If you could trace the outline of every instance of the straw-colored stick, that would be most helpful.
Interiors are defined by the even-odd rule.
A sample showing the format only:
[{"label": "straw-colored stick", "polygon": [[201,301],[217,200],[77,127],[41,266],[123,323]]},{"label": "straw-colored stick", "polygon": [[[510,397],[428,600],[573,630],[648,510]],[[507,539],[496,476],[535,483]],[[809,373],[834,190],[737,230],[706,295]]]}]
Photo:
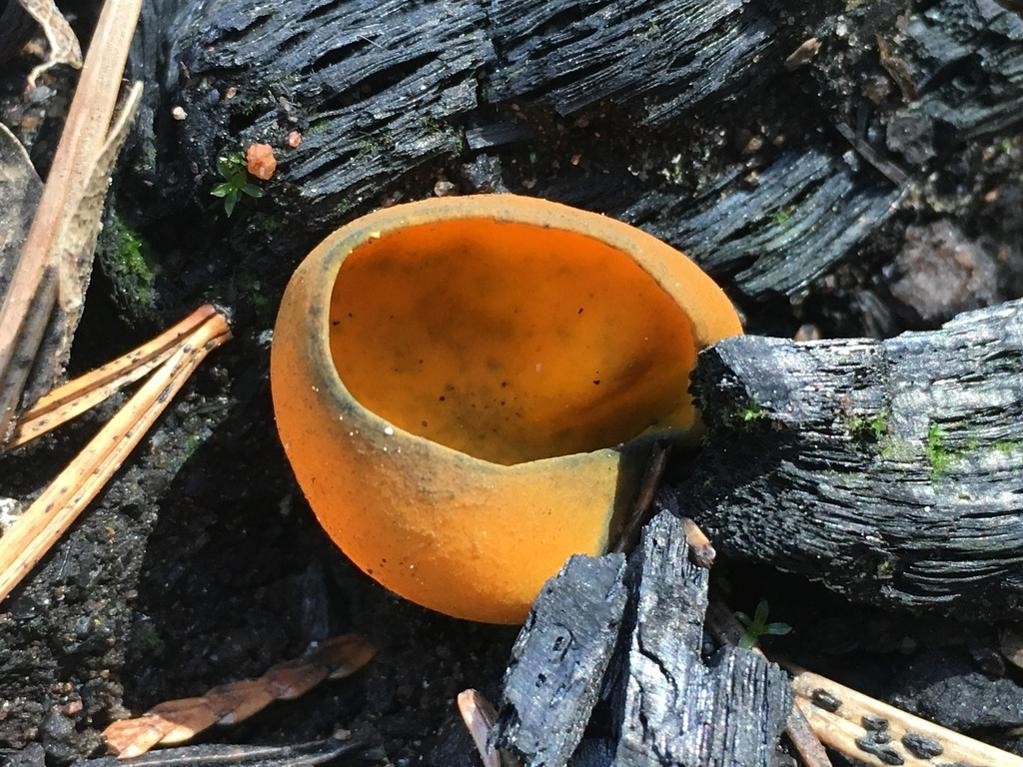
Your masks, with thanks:
[{"label": "straw-colored stick", "polygon": [[55,389],[43,397],[21,417],[9,443],[1,448],[11,450],[26,444],[94,407],[127,385],[140,379],[171,357],[184,338],[192,333],[218,311],[211,305],[204,305],[176,325],[130,352]]},{"label": "straw-colored stick", "polygon": [[43,333],[57,296],[56,272],[60,267],[54,249],[68,216],[76,210],[89,183],[96,162],[108,137],[127,56],[143,0],[107,0],[103,6],[41,198],[0,311],[0,385],[0,442],[6,436]]},{"label": "straw-colored stick", "polygon": [[206,355],[230,338],[230,330],[223,316],[216,313],[194,332],[162,367],[158,369],[120,411],[112,418],[16,521],[0,540],[0,603],[44,556],[113,475]]},{"label": "straw-colored stick", "polygon": [[[795,701],[796,710],[800,712],[820,740],[831,749],[874,767],[888,767],[889,763],[874,755],[859,748],[856,741],[866,735],[864,729],[841,717],[817,707],[806,699],[797,697]],[[920,759],[907,752],[899,746],[901,763],[905,767],[934,767],[935,761]]]},{"label": "straw-colored stick", "polygon": [[[799,699],[800,710],[804,712],[821,740],[847,755],[875,764],[885,764],[877,759],[871,760],[869,754],[856,744],[856,739],[868,737],[869,733],[863,726],[863,717],[875,717],[886,722],[885,732],[890,736],[892,745],[909,765],[923,765],[935,763],[922,760],[909,761],[915,757],[903,746],[902,739],[909,734],[922,736],[938,743],[942,750],[940,760],[945,763],[956,763],[994,767],[1023,767],[1023,758],[976,740],[877,700],[822,676],[790,664],[783,664],[793,673],[793,690]],[[820,699],[822,692],[839,705],[832,711],[825,710],[812,702]]]}]

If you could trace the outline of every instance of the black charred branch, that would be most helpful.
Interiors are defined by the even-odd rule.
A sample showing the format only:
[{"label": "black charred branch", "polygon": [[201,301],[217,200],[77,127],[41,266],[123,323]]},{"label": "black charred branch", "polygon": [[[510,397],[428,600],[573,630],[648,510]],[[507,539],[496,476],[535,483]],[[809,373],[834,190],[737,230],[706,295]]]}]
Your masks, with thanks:
[{"label": "black charred branch", "polygon": [[608,555],[596,560],[577,557],[546,587],[520,635],[505,679],[497,742],[521,755],[526,765],[552,767],[569,764],[596,767],[639,765],[710,767],[740,764],[752,767],[769,765],[792,704],[786,675],[754,652],[727,647],[719,650],[706,664],[703,660],[703,620],[707,605],[708,571],[691,562],[681,520],[669,514],[662,514],[646,527],[640,547],[631,555],[623,584],[621,555]]},{"label": "black charred branch", "polygon": [[696,519],[723,552],[802,574],[858,600],[891,606],[937,609],[964,617],[983,618],[1023,609],[1023,302],[1018,301],[961,315],[938,331],[907,333],[887,341],[847,340],[798,343],[782,339],[742,337],[726,340],[703,354],[693,381],[708,429],[708,444],[690,478],[675,490],[681,512]]}]

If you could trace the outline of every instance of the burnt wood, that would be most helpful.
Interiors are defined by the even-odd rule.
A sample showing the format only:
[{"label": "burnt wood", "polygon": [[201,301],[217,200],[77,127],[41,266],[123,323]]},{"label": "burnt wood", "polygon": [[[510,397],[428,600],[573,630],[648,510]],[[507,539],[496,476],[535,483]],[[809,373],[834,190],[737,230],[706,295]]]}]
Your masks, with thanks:
[{"label": "burnt wood", "polygon": [[751,651],[725,645],[705,664],[702,659],[704,617],[707,610],[709,571],[693,563],[680,519],[663,512],[646,527],[640,546],[630,559],[629,580],[631,599],[627,628],[628,638],[622,661],[624,682],[618,685],[618,744],[613,765],[654,765],[691,767],[770,766],[792,704],[787,675],[778,667]]},{"label": "burnt wood", "polygon": [[544,590],[520,635],[505,679],[496,743],[517,753],[529,767],[600,767],[638,765],[709,767],[740,764],[755,767],[769,765],[791,708],[791,695],[786,674],[757,654],[731,647],[722,648],[706,663],[702,660],[704,615],[707,607],[708,571],[692,563],[680,519],[664,512],[648,526],[625,571],[620,554],[595,559],[576,557]]},{"label": "burnt wood", "polygon": [[1023,301],[963,314],[936,331],[907,333],[885,341],[843,340],[800,343],[778,338],[742,337],[726,340],[701,355],[693,383],[708,429],[708,442],[689,479],[674,490],[681,513],[694,517],[723,552],[796,572],[858,600],[891,606],[932,609],[974,619],[1023,610]]},{"label": "burnt wood", "polygon": [[[162,69],[163,113],[147,112],[140,124],[138,149],[130,158],[136,176],[173,207],[210,204],[207,191],[217,182],[216,157],[262,140],[277,148],[278,171],[262,204],[278,220],[301,222],[301,233],[322,235],[365,210],[398,200],[429,196],[439,175],[453,181],[460,191],[510,191],[550,198],[623,218],[656,233],[755,300],[799,291],[855,250],[887,222],[903,191],[855,157],[844,140],[820,132],[793,152],[773,152],[754,183],[741,162],[701,179],[699,154],[707,133],[732,131],[736,118],[714,114],[717,104],[754,95],[757,84],[785,72],[784,59],[796,44],[791,15],[771,4],[728,0],[502,0],[430,0],[421,3],[324,0],[296,0],[271,8],[259,0],[212,3],[186,0],[175,18],[168,14],[181,0],[162,0],[164,12],[144,22],[137,68],[146,68],[151,28],[166,29],[167,60]],[[800,6],[810,28],[824,20],[828,3]],[[633,164],[678,168],[679,178],[666,183],[662,172],[635,172]],[[299,147],[286,149],[284,138],[294,129],[304,135]],[[476,176],[477,159],[493,169],[482,183]],[[582,148],[586,163],[577,169],[566,161]],[[188,119],[169,119],[170,105],[182,107]]]},{"label": "burnt wood", "polygon": [[616,644],[626,602],[626,590],[624,585],[625,559],[623,555],[613,554],[598,558],[573,556],[559,574],[546,583],[515,643],[504,679],[502,703],[497,724],[499,747],[511,749],[525,757],[528,766],[564,765],[578,746],[600,691],[604,673]]}]

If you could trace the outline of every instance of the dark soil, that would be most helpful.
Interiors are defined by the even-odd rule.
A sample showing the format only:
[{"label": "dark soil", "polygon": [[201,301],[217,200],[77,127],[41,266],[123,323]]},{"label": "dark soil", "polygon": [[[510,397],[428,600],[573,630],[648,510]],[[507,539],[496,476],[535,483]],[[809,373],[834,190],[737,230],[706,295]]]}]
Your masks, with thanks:
[{"label": "dark soil", "polygon": [[[272,192],[228,220],[208,192],[211,169],[183,173],[185,148],[165,143],[158,162],[141,171],[139,139],[112,188],[106,233],[74,350],[72,374],[115,357],[208,298],[232,308],[236,338],[212,355],[91,509],[0,610],[0,765],[14,749],[41,742],[49,766],[102,752],[98,733],[111,719],[262,671],[332,634],[356,632],[370,636],[381,652],[365,670],[348,680],[328,683],[298,701],[277,704],[241,726],[210,731],[203,741],[291,744],[349,730],[384,748],[392,763],[453,767],[475,763],[453,702],[458,691],[472,686],[494,699],[516,629],[472,624],[428,612],[388,594],[350,564],[318,527],[291,475],[274,427],[268,385],[268,337],[279,296],[295,264],[331,227],[388,200],[429,197],[440,179],[461,192],[495,188],[561,199],[598,210],[619,210],[618,186],[648,184],[682,199],[728,171],[753,177],[785,149],[817,144],[853,152],[834,125],[861,119],[867,134],[903,104],[898,85],[876,56],[875,29],[889,34],[909,4],[882,0],[872,3],[763,3],[786,19],[784,41],[792,50],[812,35],[826,41],[816,60],[800,70],[772,74],[735,99],[703,105],[670,127],[640,128],[629,109],[605,103],[565,118],[543,105],[512,101],[500,107],[510,119],[526,123],[536,139],[493,152],[443,158],[393,182],[379,199],[368,199],[336,220],[322,215],[309,227],[283,189],[279,206]],[[889,336],[909,328],[933,328],[959,310],[1023,295],[1023,132],[1011,125],[970,138],[940,159],[910,155],[925,167],[894,216],[844,262],[796,293],[753,300],[734,290],[752,333],[804,337]],[[751,611],[761,597],[769,600],[772,617],[796,628],[774,644],[822,673],[1023,753],[1023,743],[1008,733],[1023,723],[1023,678],[998,655],[996,628],[857,607],[795,578],[727,561],[715,569],[733,608]],[[55,69],[36,93],[23,93],[24,77],[35,60],[25,52],[0,67],[0,117],[25,143],[45,174],[75,75]],[[0,495],[28,499],[57,472],[124,399],[118,399],[0,463]],[[114,211],[140,235],[150,277],[118,271]],[[84,39],[92,22],[89,3],[70,3]],[[885,154],[913,170],[909,158]]]}]

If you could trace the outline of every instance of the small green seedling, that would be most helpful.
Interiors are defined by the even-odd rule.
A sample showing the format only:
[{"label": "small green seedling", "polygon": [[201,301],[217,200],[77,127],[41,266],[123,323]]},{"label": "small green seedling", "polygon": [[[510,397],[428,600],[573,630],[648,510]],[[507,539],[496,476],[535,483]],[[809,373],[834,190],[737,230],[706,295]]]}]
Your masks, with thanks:
[{"label": "small green seedling", "polygon": [[217,171],[224,180],[216,184],[211,191],[212,196],[222,198],[225,214],[230,218],[242,194],[257,199],[264,196],[264,190],[249,182],[249,177],[246,160],[244,154],[240,152],[219,156],[217,162]]},{"label": "small green seedling", "polygon": [[767,600],[760,600],[752,618],[744,612],[736,612],[735,616],[744,627],[745,631],[739,642],[739,648],[750,649],[757,645],[762,636],[781,636],[789,634],[793,629],[790,625],[780,622],[768,623],[768,606]]},{"label": "small green seedling", "polygon": [[763,420],[767,418],[767,413],[756,399],[750,399],[747,404],[740,409],[738,416],[741,422],[746,424]]}]

